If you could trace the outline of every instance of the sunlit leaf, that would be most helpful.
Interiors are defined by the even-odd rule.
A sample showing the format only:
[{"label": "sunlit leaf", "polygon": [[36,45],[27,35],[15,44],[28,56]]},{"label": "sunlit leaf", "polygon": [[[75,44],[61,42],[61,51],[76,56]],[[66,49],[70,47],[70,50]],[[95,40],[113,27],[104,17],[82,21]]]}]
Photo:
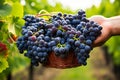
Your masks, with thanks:
[{"label": "sunlit leaf", "polygon": [[12,10],[12,7],[8,4],[3,4],[5,5],[0,5],[0,16],[6,16],[10,14]]},{"label": "sunlit leaf", "polygon": [[4,0],[0,0],[0,5],[4,3],[6,1]]},{"label": "sunlit leaf", "polygon": [[14,25],[15,29],[14,27],[16,35],[20,36],[21,32],[21,29],[24,23],[24,20],[23,19],[19,19],[16,23],[15,21],[15,27]]},{"label": "sunlit leaf", "polygon": [[23,16],[23,7],[20,3],[16,2],[15,2],[12,7],[12,15],[16,17],[22,18]]},{"label": "sunlit leaf", "polygon": [[7,60],[4,58],[3,59],[1,55],[0,58],[0,73],[4,70],[9,67],[8,64]]}]

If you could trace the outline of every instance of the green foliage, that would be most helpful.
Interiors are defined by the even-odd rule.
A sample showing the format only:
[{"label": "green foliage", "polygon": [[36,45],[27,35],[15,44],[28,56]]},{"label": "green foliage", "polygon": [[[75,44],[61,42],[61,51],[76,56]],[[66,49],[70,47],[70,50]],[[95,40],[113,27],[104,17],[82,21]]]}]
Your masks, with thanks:
[{"label": "green foliage", "polygon": [[10,14],[12,10],[11,6],[8,4],[4,4],[0,5],[0,16],[6,16]]},{"label": "green foliage", "polygon": [[34,15],[40,11],[44,9],[49,12],[59,12],[60,11],[66,13],[74,13],[68,8],[62,8],[62,5],[59,3],[57,3],[53,6],[49,4],[47,0],[26,0],[26,5],[24,6],[25,12],[25,14],[34,14]]},{"label": "green foliage", "polygon": [[112,38],[107,42],[106,41],[106,45],[109,46],[109,51],[111,54],[113,58],[114,63],[118,65],[120,65],[120,58],[119,60],[120,56],[120,52],[119,54],[120,50],[120,45],[118,44],[120,44],[119,40],[120,42],[120,37],[118,36],[116,36]]},{"label": "green foliage", "polygon": [[23,19],[16,19],[18,20],[13,20],[15,21],[14,24],[15,34],[19,36],[21,35],[21,26],[23,25],[24,21]]},{"label": "green foliage", "polygon": [[21,28],[24,22],[22,19],[22,18],[24,14],[23,6],[20,4],[19,0],[17,1],[12,2],[11,0],[5,0],[7,1],[1,0],[0,1],[0,41],[6,45],[8,49],[6,51],[2,52],[0,52],[0,78],[3,80],[4,80],[4,77],[11,72],[16,72],[20,70],[22,68],[28,65],[29,65],[30,62],[29,59],[25,58],[25,57],[20,55],[16,47],[16,43],[13,36],[20,36],[21,34]]},{"label": "green foliage", "polygon": [[0,5],[4,3],[6,1],[4,0],[0,0]]},{"label": "green foliage", "polygon": [[14,4],[13,2],[12,9],[12,16],[18,17],[21,18],[23,17],[23,7],[19,2],[15,2]]},{"label": "green foliage", "polygon": [[4,58],[3,59],[1,55],[0,58],[0,73],[4,70],[9,67],[8,64],[7,60]]},{"label": "green foliage", "polygon": [[30,63],[30,60],[27,58],[23,56],[25,55],[16,54],[15,53],[13,57],[13,53],[8,59],[9,65],[10,66],[9,69],[13,72],[11,73],[15,73],[19,71],[20,71],[20,70],[25,68],[26,65],[27,67]]},{"label": "green foliage", "polygon": [[66,69],[62,70],[62,72],[53,80],[96,80],[95,77],[92,76],[94,71],[91,69],[91,65],[89,64],[86,65],[88,66],[81,66],[76,68]]}]

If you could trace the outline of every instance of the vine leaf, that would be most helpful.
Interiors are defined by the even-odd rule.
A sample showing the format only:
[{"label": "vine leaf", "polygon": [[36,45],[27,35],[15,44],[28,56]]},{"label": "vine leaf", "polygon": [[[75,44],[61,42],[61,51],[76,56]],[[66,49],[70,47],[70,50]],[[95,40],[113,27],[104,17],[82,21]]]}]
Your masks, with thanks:
[{"label": "vine leaf", "polygon": [[3,4],[5,5],[0,5],[0,16],[6,16],[10,14],[12,10],[12,7],[8,4]]},{"label": "vine leaf", "polygon": [[19,21],[18,19],[16,23],[15,21],[15,27],[14,25],[16,35],[19,36],[21,35],[21,29],[24,24],[23,25],[24,21],[23,19],[19,19]]},{"label": "vine leaf", "polygon": [[[9,66],[10,70],[11,68],[13,73],[15,72],[18,72],[20,70],[25,68],[23,67],[30,65],[29,62],[30,64],[30,60],[27,58],[23,56],[25,55],[14,54],[14,56],[11,55],[8,59],[8,61],[10,65]],[[16,64],[15,65],[15,63],[16,63]]]},{"label": "vine leaf", "polygon": [[12,15],[16,17],[22,18],[23,16],[23,7],[20,3],[16,2],[12,5]]},{"label": "vine leaf", "polygon": [[0,0],[0,4],[3,4],[5,1],[6,0]]},{"label": "vine leaf", "polygon": [[2,58],[2,56],[0,56],[0,73],[4,70],[9,67],[8,63],[6,59],[7,58]]}]

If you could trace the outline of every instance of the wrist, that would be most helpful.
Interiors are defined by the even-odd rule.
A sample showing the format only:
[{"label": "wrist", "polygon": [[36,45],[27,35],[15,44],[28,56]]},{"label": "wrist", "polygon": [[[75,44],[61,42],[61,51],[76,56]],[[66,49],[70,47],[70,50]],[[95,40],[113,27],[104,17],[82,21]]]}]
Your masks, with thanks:
[{"label": "wrist", "polygon": [[109,18],[104,17],[104,19],[102,23],[101,24],[102,28],[103,26],[104,31],[107,31],[104,33],[108,33],[110,37],[111,36],[115,34],[114,31],[112,24],[109,22]]},{"label": "wrist", "polygon": [[119,35],[120,35],[120,16],[116,16],[118,17],[113,17],[105,19],[107,20],[106,23],[107,21],[109,28],[110,26],[112,36]]}]

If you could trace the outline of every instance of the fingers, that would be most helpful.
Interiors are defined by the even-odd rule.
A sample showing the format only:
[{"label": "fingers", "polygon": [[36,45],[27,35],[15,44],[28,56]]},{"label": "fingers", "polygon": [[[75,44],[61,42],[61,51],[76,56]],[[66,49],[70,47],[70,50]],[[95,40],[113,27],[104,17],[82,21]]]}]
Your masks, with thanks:
[{"label": "fingers", "polygon": [[102,40],[104,40],[105,39],[101,36],[100,36],[94,41],[93,46],[93,47],[97,47],[102,45],[106,42]]},{"label": "fingers", "polygon": [[[105,42],[108,38],[108,32],[107,31],[103,29],[101,32],[101,35],[94,41],[93,46],[94,47],[100,46],[105,43]],[[103,27],[105,28],[106,27],[102,24],[106,21],[106,18],[100,15],[96,15],[91,17],[88,19],[97,23]]]},{"label": "fingers", "polygon": [[90,19],[88,20],[94,21],[99,24],[102,24],[106,19],[106,18],[100,15],[95,15],[97,16],[93,16],[87,19]]},{"label": "fingers", "polygon": [[109,23],[107,23],[107,18],[104,17],[99,15],[95,15],[97,16],[93,16],[88,19],[97,23],[103,27],[102,32],[101,30],[101,35],[99,36],[98,37],[94,42],[92,46],[95,47],[103,45],[110,37],[111,35],[111,30],[109,26]]},{"label": "fingers", "polygon": [[104,26],[103,30],[101,31],[101,35],[97,37],[98,38],[94,41],[93,46],[94,47],[100,46],[104,44],[111,36],[110,30],[106,27]]}]

